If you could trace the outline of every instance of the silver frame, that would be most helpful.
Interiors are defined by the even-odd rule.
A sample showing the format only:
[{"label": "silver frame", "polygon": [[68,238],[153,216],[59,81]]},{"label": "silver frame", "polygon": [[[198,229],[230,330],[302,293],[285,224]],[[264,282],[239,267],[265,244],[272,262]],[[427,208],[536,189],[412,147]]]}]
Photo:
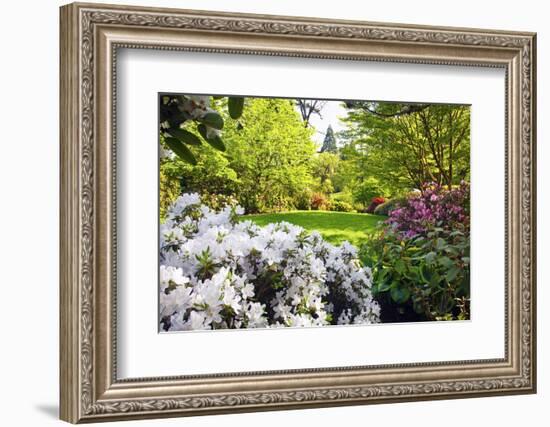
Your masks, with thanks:
[{"label": "silver frame", "polygon": [[[61,7],[61,30],[60,133],[61,137],[60,302],[60,348],[61,418],[72,423],[143,418],[451,398],[536,392],[535,277],[536,266],[535,101],[535,34],[528,33],[256,15],[76,3]],[[351,60],[498,67],[506,69],[506,174],[505,285],[506,305],[505,355],[504,359],[260,372],[119,380],[116,374],[116,165],[115,149],[116,123],[116,57],[118,48],[152,49]]]}]

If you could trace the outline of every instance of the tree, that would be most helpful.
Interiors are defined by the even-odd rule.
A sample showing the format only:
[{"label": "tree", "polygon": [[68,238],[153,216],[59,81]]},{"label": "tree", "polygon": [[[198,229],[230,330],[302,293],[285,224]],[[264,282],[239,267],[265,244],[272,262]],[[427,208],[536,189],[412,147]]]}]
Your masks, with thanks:
[{"label": "tree", "polygon": [[348,103],[349,113],[347,119],[349,129],[345,136],[348,146],[353,146],[353,150],[343,150],[355,157],[365,157],[361,161],[369,174],[390,187],[392,193],[421,187],[425,182],[435,182],[450,188],[469,178],[470,123],[469,106],[441,105],[415,105],[388,103],[370,103],[366,106]]},{"label": "tree", "polygon": [[386,197],[391,194],[390,187],[387,180],[382,179],[379,175],[370,165],[372,159],[367,154],[367,150],[364,144],[359,141],[348,141],[340,151],[340,161],[338,169],[333,179],[334,186],[341,191],[344,191],[352,196],[354,202],[367,206],[371,203],[372,198],[380,196]]},{"label": "tree", "polygon": [[[233,195],[237,190],[240,183],[235,171],[229,167],[229,161],[226,154],[205,144],[193,148],[196,161],[194,165],[189,163],[177,156],[165,157],[160,160],[160,208],[161,218],[164,217],[166,208],[183,192],[192,192],[227,195]],[[165,138],[161,135],[161,145]]]},{"label": "tree", "polygon": [[338,150],[336,142],[336,139],[331,125],[329,123],[325,136],[322,147],[321,146],[320,152],[322,153],[327,152],[336,153]]},{"label": "tree", "polygon": [[238,125],[229,118],[222,134],[226,143],[229,162],[229,167],[235,171],[240,182],[236,195],[239,201],[248,212],[276,211],[295,207],[298,199],[307,191],[313,180],[311,173],[310,161],[316,150],[315,145],[311,139],[313,130],[304,126],[299,114],[295,109],[293,101],[284,99],[247,99],[246,107]]},{"label": "tree", "polygon": [[315,114],[321,117],[321,111],[325,105],[326,105],[327,101],[302,99],[296,99],[296,105],[298,106],[305,127],[309,127],[310,123],[311,116]]},{"label": "tree", "polygon": [[333,178],[337,172],[340,160],[338,155],[330,152],[323,152],[316,155],[312,160],[312,173],[315,178],[318,179],[319,187],[316,191],[320,191],[324,193],[331,193],[334,191]]},{"label": "tree", "polygon": [[408,115],[412,113],[421,111],[429,106],[429,104],[397,104],[398,108],[389,108],[391,109],[379,108],[382,103],[373,101],[345,101],[346,107],[350,109],[359,109],[374,115],[385,118],[398,117],[404,115]]}]

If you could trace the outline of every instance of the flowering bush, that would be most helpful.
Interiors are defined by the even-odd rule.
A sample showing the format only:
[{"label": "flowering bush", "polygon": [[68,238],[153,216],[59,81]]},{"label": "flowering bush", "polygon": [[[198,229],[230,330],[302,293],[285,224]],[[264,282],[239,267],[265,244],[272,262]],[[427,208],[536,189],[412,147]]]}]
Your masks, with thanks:
[{"label": "flowering bush", "polygon": [[369,269],[361,267],[354,247],[347,242],[338,247],[326,243],[318,233],[308,233],[300,227],[287,223],[270,224],[262,228],[249,221],[238,222],[236,217],[244,212],[239,206],[228,206],[216,211],[203,204],[198,194],[184,194],[178,198],[168,211],[166,222],[161,226],[160,241],[160,316],[162,329],[173,331],[207,329],[295,326],[315,326],[333,324],[362,324],[379,322],[379,306],[373,299],[371,293],[371,274]]},{"label": "flowering bush", "polygon": [[383,203],[378,205],[374,210],[373,214],[387,216],[391,213],[390,212],[396,209],[403,204],[405,204],[407,199],[404,197],[396,197],[386,201]]},{"label": "flowering bush", "polygon": [[469,184],[463,181],[458,187],[448,190],[437,184],[432,183],[424,185],[420,193],[411,195],[398,208],[391,211],[387,222],[393,229],[404,237],[412,237],[425,234],[436,226],[447,230],[462,230],[469,235],[469,213],[470,191]]},{"label": "flowering bush", "polygon": [[322,193],[313,193],[311,197],[311,209],[316,210],[328,209],[329,206],[330,208],[330,200]]},{"label": "flowering bush", "polygon": [[382,308],[384,322],[419,320],[448,320],[469,318],[470,286],[469,185],[464,182],[449,191],[436,184],[427,184],[417,193],[412,193],[405,198],[398,201],[397,206],[389,211],[389,218],[382,225],[382,230],[360,249],[363,262],[372,269],[373,279],[372,291]]},{"label": "flowering bush", "polygon": [[366,211],[366,213],[370,213],[372,214],[376,208],[378,206],[382,204],[386,201],[383,197],[373,197],[370,204],[367,208]]},{"label": "flowering bush", "polygon": [[373,277],[373,293],[382,307],[382,322],[389,322],[431,320],[463,320],[469,318],[470,293],[470,269],[469,236],[458,230],[450,231],[437,227],[424,235],[408,238],[404,238],[390,228],[361,248],[361,255],[366,265],[371,266]]}]

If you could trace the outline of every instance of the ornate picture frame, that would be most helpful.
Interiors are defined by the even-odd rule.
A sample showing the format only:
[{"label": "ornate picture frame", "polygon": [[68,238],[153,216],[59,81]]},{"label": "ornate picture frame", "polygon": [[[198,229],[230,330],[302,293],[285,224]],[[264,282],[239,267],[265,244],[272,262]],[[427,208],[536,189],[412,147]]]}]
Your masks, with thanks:
[{"label": "ornate picture frame", "polygon": [[[60,418],[71,423],[346,405],[528,393],[536,392],[536,196],[535,147],[536,37],[533,33],[434,27],[303,18],[75,3],[61,7],[60,120],[61,152],[60,253]],[[116,352],[116,162],[116,77],[115,67],[118,48],[165,50],[366,61],[504,68],[506,76],[505,101],[506,105],[505,224],[505,357],[500,359],[334,368],[150,378],[118,379]]]}]

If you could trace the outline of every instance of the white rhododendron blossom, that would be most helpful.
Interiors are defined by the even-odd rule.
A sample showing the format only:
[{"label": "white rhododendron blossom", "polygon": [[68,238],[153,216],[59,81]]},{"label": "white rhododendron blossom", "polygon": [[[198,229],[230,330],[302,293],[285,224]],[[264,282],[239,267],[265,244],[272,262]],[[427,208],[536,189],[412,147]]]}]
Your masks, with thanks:
[{"label": "white rhododendron blossom", "polygon": [[[186,120],[195,120],[200,121],[208,114],[219,114],[211,107],[210,96],[190,95],[179,95],[180,101],[178,108],[185,115]],[[220,130],[211,126],[211,124],[204,122],[203,124],[205,128],[207,138],[213,138],[221,134]],[[173,158],[173,152],[162,147],[160,152],[161,158]],[[161,128],[167,129],[171,126],[168,121],[161,123]]]},{"label": "white rhododendron blossom", "polygon": [[346,242],[339,247],[326,243],[318,232],[310,233],[298,226],[283,222],[260,227],[249,221],[238,222],[238,216],[244,213],[243,208],[228,206],[217,212],[202,204],[199,194],[182,194],[170,208],[160,233],[160,317],[162,330],[177,331],[206,329],[317,326],[336,324],[360,324],[379,323],[380,307],[371,295],[371,274],[369,269],[361,267],[354,247]]},{"label": "white rhododendron blossom", "polygon": [[188,113],[191,118],[195,119],[199,119],[203,117],[207,112],[214,111],[210,109],[210,96],[205,96],[187,95],[183,97],[184,99],[181,109],[187,113]]}]

